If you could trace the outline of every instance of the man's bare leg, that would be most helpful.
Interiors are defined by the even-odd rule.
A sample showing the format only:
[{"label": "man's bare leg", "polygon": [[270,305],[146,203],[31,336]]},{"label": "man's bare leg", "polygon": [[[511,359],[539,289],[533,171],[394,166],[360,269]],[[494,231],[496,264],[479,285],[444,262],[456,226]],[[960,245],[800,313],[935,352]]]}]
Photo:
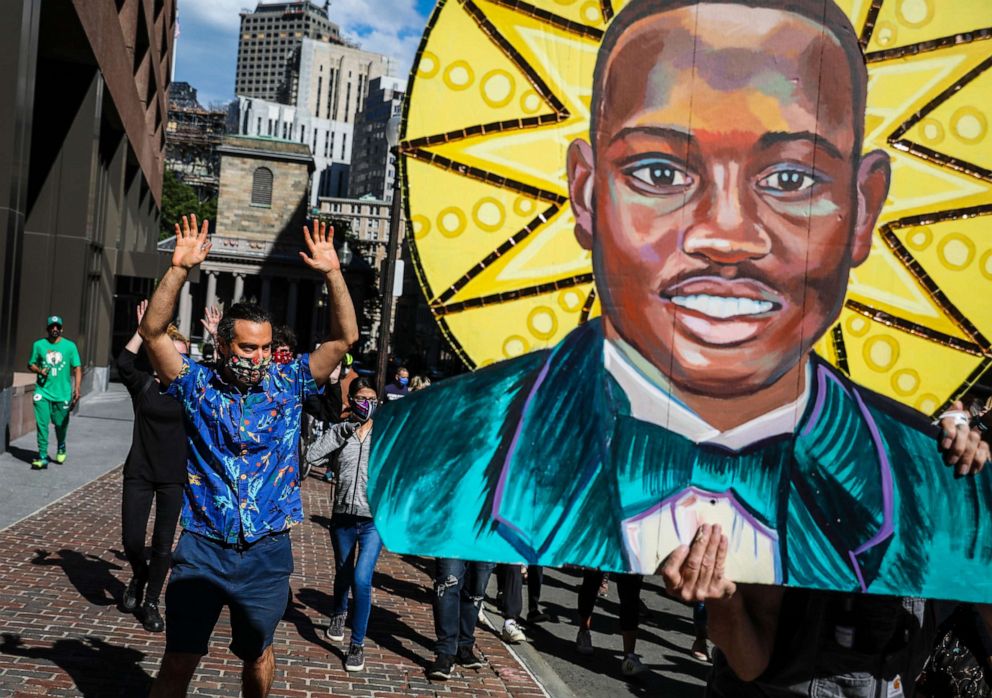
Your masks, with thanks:
[{"label": "man's bare leg", "polygon": [[242,691],[244,698],[267,698],[274,679],[275,658],[271,644],[259,658],[252,662],[245,662],[242,671]]},{"label": "man's bare leg", "polygon": [[189,685],[201,658],[199,654],[172,652],[166,652],[163,657],[158,675],[152,687],[149,698],[184,698],[187,694]]}]

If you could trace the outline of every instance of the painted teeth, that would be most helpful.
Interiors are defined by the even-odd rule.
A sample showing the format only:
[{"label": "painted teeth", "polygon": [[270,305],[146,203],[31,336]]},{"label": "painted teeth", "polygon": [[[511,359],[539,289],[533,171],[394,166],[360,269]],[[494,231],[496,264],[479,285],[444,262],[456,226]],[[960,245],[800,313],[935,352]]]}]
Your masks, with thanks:
[{"label": "painted teeth", "polygon": [[715,318],[724,319],[741,316],[757,315],[768,312],[773,309],[774,304],[768,301],[745,298],[725,297],[700,294],[701,295],[676,296],[671,299],[675,305]]}]

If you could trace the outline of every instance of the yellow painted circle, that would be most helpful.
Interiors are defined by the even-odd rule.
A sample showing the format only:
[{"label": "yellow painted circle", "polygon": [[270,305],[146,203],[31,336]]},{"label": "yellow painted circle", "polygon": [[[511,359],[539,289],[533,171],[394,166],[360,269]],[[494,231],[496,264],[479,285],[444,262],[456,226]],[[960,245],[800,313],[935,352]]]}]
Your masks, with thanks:
[{"label": "yellow painted circle", "polygon": [[933,235],[931,230],[926,227],[921,227],[913,230],[907,238],[907,245],[911,248],[917,251],[922,251],[928,248],[932,241]]},{"label": "yellow painted circle", "polygon": [[528,317],[527,325],[532,336],[540,340],[545,341],[550,339],[556,334],[558,327],[558,321],[554,312],[551,308],[544,306],[539,306],[531,311]]},{"label": "yellow painted circle", "polygon": [[502,203],[495,198],[487,197],[477,202],[473,209],[472,218],[476,225],[481,229],[487,232],[495,232],[500,230],[503,226],[506,217],[505,210]]},{"label": "yellow painted circle", "polygon": [[846,320],[846,329],[853,337],[861,337],[866,335],[870,328],[870,321],[862,315],[853,315]]},{"label": "yellow painted circle", "polygon": [[582,16],[585,21],[592,23],[597,23],[602,21],[602,16],[600,7],[598,2],[587,2],[582,9]]},{"label": "yellow painted circle", "polygon": [[530,350],[530,346],[526,339],[519,335],[513,335],[507,337],[502,346],[502,351],[505,358],[513,358],[525,354]]},{"label": "yellow painted circle", "polygon": [[583,306],[585,300],[582,294],[577,289],[568,289],[558,293],[558,303],[561,308],[567,312],[572,313],[580,311]]},{"label": "yellow painted circle", "polygon": [[932,0],[901,0],[897,6],[897,15],[900,22],[910,27],[917,28],[926,25],[933,17],[933,5]]},{"label": "yellow painted circle", "polygon": [[932,118],[927,118],[922,121],[920,125],[920,131],[925,142],[930,145],[935,145],[940,143],[944,138],[944,129],[940,122]]},{"label": "yellow painted circle", "polygon": [[878,44],[884,48],[893,44],[896,40],[898,35],[898,31],[895,25],[891,22],[883,21],[876,26],[874,35]]},{"label": "yellow painted circle", "polygon": [[419,240],[424,238],[430,231],[431,226],[430,221],[426,216],[417,214],[411,218],[411,225],[413,233],[415,239]]},{"label": "yellow painted circle", "polygon": [[528,90],[523,93],[520,99],[521,107],[526,114],[531,115],[536,113],[541,109],[542,101],[539,95],[534,90]]},{"label": "yellow painted circle", "polygon": [[931,393],[927,393],[920,396],[916,401],[914,405],[919,411],[927,415],[932,415],[943,402],[935,395]]},{"label": "yellow painted circle", "polygon": [[445,69],[444,76],[444,82],[452,90],[459,91],[467,89],[474,81],[474,73],[470,65],[465,60],[458,60],[453,62]]},{"label": "yellow painted circle", "polygon": [[480,85],[481,93],[484,101],[493,108],[502,108],[511,102],[514,96],[516,88],[513,77],[506,70],[498,69],[489,72],[483,78]]},{"label": "yellow painted circle", "polygon": [[967,106],[956,109],[951,118],[951,129],[955,137],[968,144],[977,144],[983,141],[988,131],[988,121],[984,113],[975,107]]},{"label": "yellow painted circle", "polygon": [[535,202],[531,199],[524,197],[517,197],[514,202],[513,205],[514,212],[518,215],[523,217],[533,215],[536,210]]},{"label": "yellow painted circle", "polygon": [[919,373],[912,369],[901,369],[892,373],[891,382],[892,388],[898,395],[906,397],[910,396],[917,392],[921,383]]},{"label": "yellow painted circle", "polygon": [[437,227],[444,236],[450,238],[456,237],[464,231],[466,226],[466,219],[464,213],[458,207],[447,207],[438,214]]},{"label": "yellow painted circle", "polygon": [[417,66],[417,77],[427,79],[433,78],[437,73],[440,67],[440,62],[437,56],[432,52],[428,51],[424,51]]},{"label": "yellow painted circle", "polygon": [[983,254],[980,263],[980,268],[981,272],[986,279],[992,281],[992,248]]},{"label": "yellow painted circle", "polygon": [[871,337],[864,343],[863,354],[867,365],[876,372],[885,373],[892,369],[898,360],[900,352],[898,344],[895,339],[887,335],[880,334]]},{"label": "yellow painted circle", "polygon": [[945,235],[938,245],[937,250],[940,261],[946,268],[957,271],[965,270],[972,262],[976,252],[974,243],[968,237],[955,233]]},{"label": "yellow painted circle", "polygon": [[554,0],[555,3],[562,6],[568,6],[574,4],[575,0]]}]

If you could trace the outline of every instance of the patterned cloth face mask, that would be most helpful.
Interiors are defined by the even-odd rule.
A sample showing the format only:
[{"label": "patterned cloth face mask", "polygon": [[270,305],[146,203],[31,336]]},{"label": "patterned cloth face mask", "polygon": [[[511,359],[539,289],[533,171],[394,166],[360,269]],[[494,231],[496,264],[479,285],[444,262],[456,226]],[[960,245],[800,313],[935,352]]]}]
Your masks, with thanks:
[{"label": "patterned cloth face mask", "polygon": [[243,357],[232,353],[227,359],[226,365],[238,380],[247,385],[255,385],[259,384],[269,368],[271,357],[265,357],[260,360],[248,357]]},{"label": "patterned cloth face mask", "polygon": [[378,403],[376,399],[357,399],[352,402],[352,414],[356,420],[363,423],[369,420],[374,413]]}]

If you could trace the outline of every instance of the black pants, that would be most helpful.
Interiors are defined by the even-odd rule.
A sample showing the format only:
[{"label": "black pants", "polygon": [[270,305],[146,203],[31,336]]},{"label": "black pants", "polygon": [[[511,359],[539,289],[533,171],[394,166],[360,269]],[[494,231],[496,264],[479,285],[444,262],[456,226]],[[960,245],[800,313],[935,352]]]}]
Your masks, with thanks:
[{"label": "black pants", "polygon": [[[619,574],[615,575],[611,574],[611,578],[616,582],[620,605],[619,619],[621,631],[637,631],[639,619],[639,602],[643,576],[639,575]],[[595,604],[603,577],[603,573],[595,570],[587,570],[584,574],[578,598],[578,612],[580,619],[586,619],[592,615]]]},{"label": "black pants", "polygon": [[[503,564],[498,566],[498,576],[499,586],[502,592],[502,606],[501,611],[505,619],[516,619],[520,617],[522,612],[522,572],[519,565],[511,564]],[[531,613],[537,611],[542,589],[543,579],[543,567],[532,565],[527,567],[528,609]]]},{"label": "black pants", "polygon": [[[183,502],[183,485],[179,483],[161,484],[138,478],[124,478],[122,508],[122,527],[124,552],[136,578],[147,583],[144,599],[157,602],[170,566],[172,545]],[[152,552],[150,565],[144,558],[146,533],[153,496],[155,500],[156,509],[151,548]]]}]

